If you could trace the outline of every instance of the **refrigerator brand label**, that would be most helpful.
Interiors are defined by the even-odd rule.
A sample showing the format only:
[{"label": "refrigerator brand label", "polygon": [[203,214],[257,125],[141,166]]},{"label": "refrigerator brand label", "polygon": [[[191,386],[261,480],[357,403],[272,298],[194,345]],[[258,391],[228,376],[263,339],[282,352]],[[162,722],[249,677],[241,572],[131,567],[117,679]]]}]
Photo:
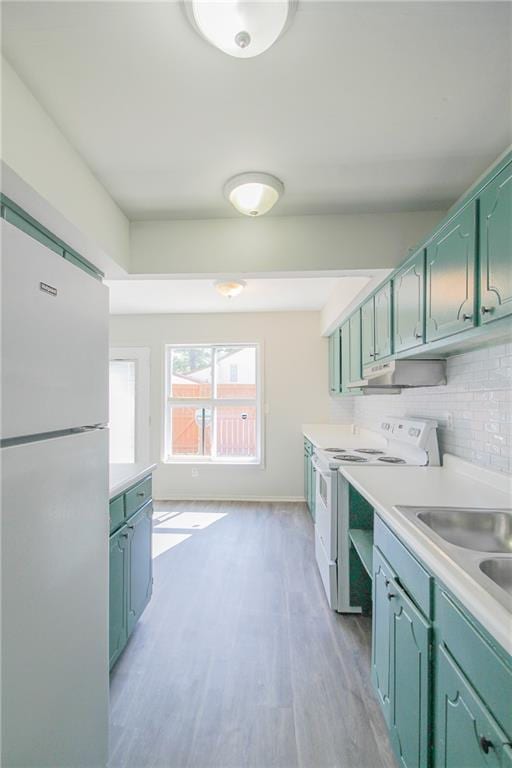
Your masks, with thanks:
[{"label": "refrigerator brand label", "polygon": [[57,289],[54,287],[50,285],[43,282],[40,282],[40,290],[49,294],[53,296],[57,296]]}]

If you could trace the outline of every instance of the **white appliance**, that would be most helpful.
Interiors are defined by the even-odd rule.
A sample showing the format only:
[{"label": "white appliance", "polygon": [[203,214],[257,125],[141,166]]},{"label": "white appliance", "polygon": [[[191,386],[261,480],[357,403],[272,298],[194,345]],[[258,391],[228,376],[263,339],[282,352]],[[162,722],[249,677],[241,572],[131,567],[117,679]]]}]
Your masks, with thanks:
[{"label": "white appliance", "polygon": [[437,435],[437,422],[423,419],[384,417],[376,432],[362,431],[355,437],[351,437],[349,445],[337,447],[315,448],[312,460],[316,473],[315,536],[315,556],[330,607],[340,612],[361,612],[360,606],[351,605],[349,585],[349,484],[338,471],[340,467],[354,464],[378,467],[440,465]]},{"label": "white appliance", "polygon": [[6,221],[1,221],[2,332],[1,410],[2,527],[2,765],[28,768],[105,766],[108,756],[108,433],[103,427],[108,421],[108,291],[102,283]]}]

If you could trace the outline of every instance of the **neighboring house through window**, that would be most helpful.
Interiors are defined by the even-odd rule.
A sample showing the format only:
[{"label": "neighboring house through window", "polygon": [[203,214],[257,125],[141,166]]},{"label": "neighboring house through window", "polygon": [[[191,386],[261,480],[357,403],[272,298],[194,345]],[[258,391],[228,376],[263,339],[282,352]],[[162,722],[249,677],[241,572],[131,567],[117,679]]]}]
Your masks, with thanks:
[{"label": "neighboring house through window", "polygon": [[259,350],[256,344],[237,345],[173,345],[166,349],[165,461],[192,460],[243,463],[259,463],[261,459],[261,399]]}]

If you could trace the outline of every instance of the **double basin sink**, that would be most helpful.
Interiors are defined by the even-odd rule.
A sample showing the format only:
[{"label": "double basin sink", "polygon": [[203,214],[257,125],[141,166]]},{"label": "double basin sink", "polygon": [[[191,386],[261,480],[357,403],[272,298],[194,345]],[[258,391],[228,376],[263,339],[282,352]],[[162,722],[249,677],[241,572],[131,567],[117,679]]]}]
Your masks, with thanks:
[{"label": "double basin sink", "polygon": [[397,506],[396,509],[417,525],[481,585],[489,592],[505,607],[512,611],[512,509],[493,509]]}]

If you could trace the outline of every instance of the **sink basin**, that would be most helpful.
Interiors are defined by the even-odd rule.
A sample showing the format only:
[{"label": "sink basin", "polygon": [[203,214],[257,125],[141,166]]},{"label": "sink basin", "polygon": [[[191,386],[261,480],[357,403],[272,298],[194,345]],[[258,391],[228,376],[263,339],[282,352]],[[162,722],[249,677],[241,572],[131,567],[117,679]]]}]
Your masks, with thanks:
[{"label": "sink basin", "polygon": [[482,552],[497,553],[512,553],[512,510],[492,510],[457,508],[439,508],[437,509],[425,509],[417,513],[418,518],[444,540],[457,546]]},{"label": "sink basin", "polygon": [[480,564],[480,570],[489,578],[510,595],[512,595],[512,559],[498,558],[492,558],[484,560]]}]

